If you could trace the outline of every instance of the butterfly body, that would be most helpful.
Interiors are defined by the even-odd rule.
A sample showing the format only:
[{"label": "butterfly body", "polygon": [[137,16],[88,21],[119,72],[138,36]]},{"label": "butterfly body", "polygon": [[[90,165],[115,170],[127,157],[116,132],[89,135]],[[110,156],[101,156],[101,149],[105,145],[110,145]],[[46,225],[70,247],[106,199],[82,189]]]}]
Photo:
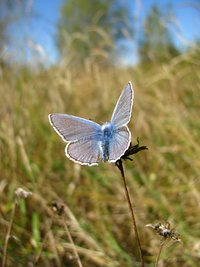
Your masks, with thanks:
[{"label": "butterfly body", "polygon": [[68,158],[83,165],[90,165],[88,166],[97,165],[100,161],[116,162],[124,153],[129,147],[131,139],[131,134],[127,126],[131,116],[133,101],[133,91],[130,81],[122,92],[119,98],[112,115],[111,121],[100,125],[92,121],[66,114],[49,114],[49,120],[55,131],[61,136],[64,141],[68,143],[65,149],[65,153]]},{"label": "butterfly body", "polygon": [[114,134],[115,134],[114,129],[114,125],[111,123],[107,123],[109,122],[105,123],[101,126],[102,136],[100,145],[101,145],[102,156],[102,160],[104,161],[108,161],[109,159],[109,146],[112,141]]}]

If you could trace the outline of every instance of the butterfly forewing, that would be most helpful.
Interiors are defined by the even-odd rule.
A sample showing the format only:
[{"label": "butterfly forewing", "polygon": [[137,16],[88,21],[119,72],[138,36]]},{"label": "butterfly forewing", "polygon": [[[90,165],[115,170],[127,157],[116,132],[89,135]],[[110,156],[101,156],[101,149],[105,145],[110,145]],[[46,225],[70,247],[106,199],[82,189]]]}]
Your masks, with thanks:
[{"label": "butterfly forewing", "polygon": [[123,127],[123,126],[127,125],[130,120],[132,109],[134,95],[131,82],[129,82],[122,92],[119,98],[112,115],[111,121],[115,126],[117,128]]},{"label": "butterfly forewing", "polygon": [[88,120],[74,116],[65,114],[50,114],[49,116],[49,120],[53,127],[56,132],[62,137],[64,141],[70,142],[71,141],[75,141],[83,139],[89,139],[98,137],[101,133],[101,126],[98,124],[89,120]]},{"label": "butterfly forewing", "polygon": [[131,136],[130,132],[128,129],[128,127],[124,126],[117,130],[116,131],[113,136],[110,142],[109,147],[109,162],[116,162],[124,153],[128,148],[130,144]]}]

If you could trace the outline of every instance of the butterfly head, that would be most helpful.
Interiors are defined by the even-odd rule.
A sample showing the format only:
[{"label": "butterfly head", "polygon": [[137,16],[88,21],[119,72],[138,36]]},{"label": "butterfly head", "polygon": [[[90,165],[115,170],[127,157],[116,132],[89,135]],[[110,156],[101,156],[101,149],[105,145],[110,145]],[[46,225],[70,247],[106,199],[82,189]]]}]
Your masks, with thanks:
[{"label": "butterfly head", "polygon": [[114,128],[113,124],[109,122],[104,123],[102,126],[102,130],[103,136],[106,140],[107,139],[111,138],[113,134]]}]

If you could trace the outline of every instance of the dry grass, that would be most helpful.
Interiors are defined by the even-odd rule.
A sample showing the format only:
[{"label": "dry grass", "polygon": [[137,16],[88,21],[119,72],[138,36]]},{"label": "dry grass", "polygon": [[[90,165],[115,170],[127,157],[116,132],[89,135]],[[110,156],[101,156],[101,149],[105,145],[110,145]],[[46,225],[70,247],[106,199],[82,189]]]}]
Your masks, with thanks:
[{"label": "dry grass", "polygon": [[[101,68],[95,65],[85,70],[73,70],[66,66],[49,70],[36,75],[23,71],[17,74],[7,70],[1,70],[0,85],[0,197],[1,204],[0,230],[0,244],[3,246],[12,207],[13,194],[17,187],[24,187],[34,193],[27,201],[21,200],[16,210],[13,228],[7,251],[7,266],[77,266],[72,244],[68,240],[61,217],[53,215],[48,203],[54,200],[64,202],[67,208],[67,217],[66,221],[80,257],[83,266],[113,266],[137,266],[138,258],[135,239],[132,235],[131,222],[120,175],[115,166],[103,163],[96,167],[81,167],[75,165],[64,156],[64,145],[49,125],[47,114],[56,112],[72,114],[101,122],[109,120],[116,101],[123,87],[130,80],[134,83],[135,99],[130,127],[134,143],[139,136],[141,144],[148,146],[149,150],[136,155],[133,162],[127,162],[125,170],[131,196],[134,200],[138,226],[146,261],[152,267],[159,249],[160,238],[144,226],[155,221],[170,221],[177,229],[181,236],[182,244],[168,246],[161,255],[161,266],[175,266],[190,267],[198,265],[200,258],[199,248],[200,176],[200,121],[199,117],[200,99],[200,64],[199,49],[174,59],[164,66],[141,66],[133,69]],[[34,264],[36,258],[38,263]]]}]

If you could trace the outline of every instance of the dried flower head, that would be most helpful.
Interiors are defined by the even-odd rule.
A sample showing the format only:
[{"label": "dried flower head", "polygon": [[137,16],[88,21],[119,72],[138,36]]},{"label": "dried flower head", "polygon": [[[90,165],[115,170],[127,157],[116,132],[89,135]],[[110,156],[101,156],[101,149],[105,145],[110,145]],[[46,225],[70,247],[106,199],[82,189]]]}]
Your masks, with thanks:
[{"label": "dried flower head", "polygon": [[59,201],[52,201],[52,202],[48,204],[51,208],[53,212],[59,215],[60,216],[64,214],[65,210],[65,204]]},{"label": "dried flower head", "polygon": [[23,188],[17,188],[15,191],[15,198],[16,200],[23,199],[24,199],[30,196],[31,194],[32,196],[32,192],[24,190]]},{"label": "dried flower head", "polygon": [[151,224],[147,224],[146,227],[149,227],[155,230],[155,232],[161,236],[165,239],[171,239],[175,241],[176,242],[181,242],[181,239],[178,237],[180,237],[179,233],[172,228],[171,230],[170,225],[170,224],[171,223],[167,222],[163,224],[161,223]]},{"label": "dried flower head", "polygon": [[115,163],[115,164],[120,171],[123,176],[124,174],[123,165],[122,160],[128,160],[132,161],[133,159],[129,157],[132,156],[134,154],[135,154],[143,150],[147,150],[149,149],[145,146],[140,146],[139,143],[139,138],[137,138],[137,143],[138,144],[134,145],[133,146],[131,142],[129,148],[125,151],[124,155],[118,160]]},{"label": "dried flower head", "polygon": [[125,160],[129,159],[128,160],[132,161],[132,157],[131,159],[130,156],[139,152],[143,150],[147,150],[149,149],[145,146],[140,146],[139,143],[139,138],[137,138],[137,143],[136,145],[132,145],[132,143],[130,143],[130,145],[128,149],[126,150],[124,154],[121,158],[121,159]]}]

